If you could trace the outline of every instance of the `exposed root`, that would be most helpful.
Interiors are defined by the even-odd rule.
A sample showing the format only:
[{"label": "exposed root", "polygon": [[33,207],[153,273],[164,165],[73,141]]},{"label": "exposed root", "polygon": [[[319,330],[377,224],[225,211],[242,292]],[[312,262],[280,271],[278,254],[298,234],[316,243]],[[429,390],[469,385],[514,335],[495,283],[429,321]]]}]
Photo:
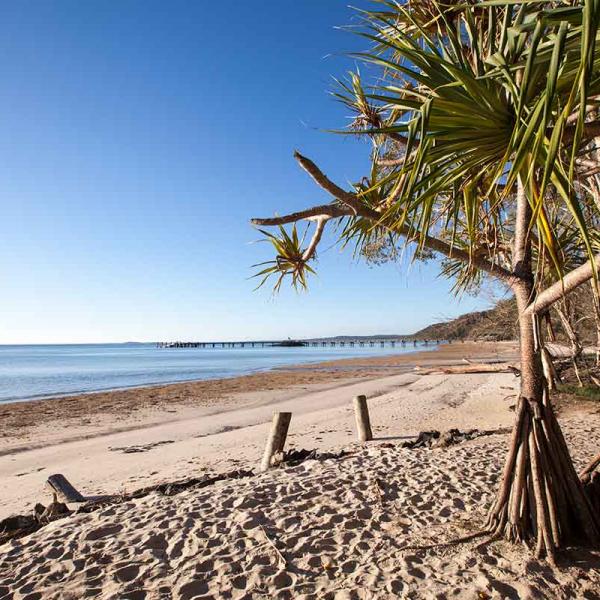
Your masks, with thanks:
[{"label": "exposed root", "polygon": [[[478,538],[490,535],[488,530],[479,530],[479,531],[457,538],[443,542],[420,545],[410,545],[399,548],[400,551],[411,550],[411,551],[418,550],[427,550],[458,545],[466,543]],[[497,540],[497,536],[491,535],[489,539],[482,542],[484,544]]]},{"label": "exposed root", "polygon": [[517,417],[498,495],[489,515],[486,527],[487,532],[514,542],[535,541],[535,553],[537,557],[545,557],[551,562],[555,561],[556,551],[570,541],[585,541],[596,545],[600,540],[600,524],[582,484],[574,469],[565,441],[551,406],[548,402],[520,398],[517,408]]}]

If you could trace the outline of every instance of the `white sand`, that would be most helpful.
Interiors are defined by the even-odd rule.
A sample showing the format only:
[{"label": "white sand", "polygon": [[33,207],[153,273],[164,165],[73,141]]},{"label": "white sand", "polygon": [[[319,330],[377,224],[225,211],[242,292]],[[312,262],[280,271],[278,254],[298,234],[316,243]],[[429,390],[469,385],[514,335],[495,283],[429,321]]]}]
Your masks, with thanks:
[{"label": "white sand", "polygon": [[[53,473],[63,473],[87,494],[113,493],[132,490],[149,484],[194,476],[208,468],[224,471],[239,466],[253,467],[260,459],[270,419],[274,409],[293,412],[288,443],[297,447],[326,449],[353,441],[355,437],[351,400],[354,395],[365,394],[371,398],[371,409],[374,431],[377,436],[399,438],[416,435],[423,428],[444,429],[447,425],[491,428],[510,425],[512,417],[507,408],[510,403],[500,399],[513,392],[499,389],[495,382],[503,381],[510,387],[515,379],[510,375],[498,376],[434,375],[422,377],[413,373],[326,387],[319,385],[303,389],[277,390],[245,394],[243,402],[226,404],[223,408],[182,408],[166,423],[141,427],[128,421],[113,423],[113,433],[100,433],[93,423],[89,428],[72,429],[67,433],[80,440],[52,444],[26,451],[12,452],[0,457],[0,487],[3,491],[0,519],[43,500],[44,481]],[[475,404],[466,422],[462,410],[453,411],[451,407],[466,401]],[[51,424],[35,434],[37,441],[51,439]],[[498,388],[498,403],[487,402],[485,390]],[[121,449],[135,447],[151,448],[143,452],[127,453]]]},{"label": "white sand", "polygon": [[[42,484],[50,472],[63,472],[85,493],[108,493],[207,472],[254,466],[260,458],[272,409],[293,410],[289,446],[325,449],[345,447],[353,452],[345,458],[306,462],[246,479],[227,481],[167,498],[155,493],[138,500],[57,521],[34,534],[0,547],[0,598],[104,598],[109,599],[214,598],[600,598],[600,554],[583,551],[560,569],[536,561],[527,551],[502,542],[482,546],[478,541],[424,551],[405,547],[451,539],[480,524],[493,495],[504,457],[507,434],[496,434],[445,449],[413,450],[399,448],[402,439],[425,429],[503,428],[511,425],[516,379],[508,374],[418,376],[410,374],[360,382],[333,389],[260,393],[242,408],[211,415],[188,414],[186,420],[3,456],[2,461],[3,511],[12,512],[43,498]],[[579,465],[598,451],[600,415],[569,417],[563,424]],[[365,447],[356,445],[350,399],[359,392],[368,394],[376,439]],[[168,441],[142,453],[125,454],[108,448]],[[15,478],[16,471],[29,473]]]}]

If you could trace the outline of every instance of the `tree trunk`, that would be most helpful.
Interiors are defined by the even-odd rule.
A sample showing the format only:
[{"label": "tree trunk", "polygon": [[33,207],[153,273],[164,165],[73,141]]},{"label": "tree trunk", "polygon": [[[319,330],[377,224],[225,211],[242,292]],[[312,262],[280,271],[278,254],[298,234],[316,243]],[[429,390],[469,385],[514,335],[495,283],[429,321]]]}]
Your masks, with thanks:
[{"label": "tree trunk", "polygon": [[[598,287],[598,283],[592,277],[590,284],[592,289],[593,305],[596,330],[596,342],[597,346],[596,353],[596,365],[600,367],[600,293]],[[593,200],[599,212],[600,210],[600,175],[595,175],[590,178],[590,184]],[[600,153],[597,149],[594,153],[596,157],[597,162],[600,162]]]},{"label": "tree trunk", "polygon": [[592,302],[594,317],[596,332],[596,365],[600,367],[600,296],[598,290],[597,283],[592,279],[590,283],[592,294]]},{"label": "tree trunk", "polygon": [[511,541],[535,541],[535,552],[538,557],[546,556],[550,561],[554,560],[555,550],[569,542],[585,540],[597,544],[600,540],[600,526],[573,466],[565,441],[551,405],[543,375],[539,321],[531,318],[525,311],[533,299],[534,289],[531,262],[531,243],[527,234],[531,212],[522,186],[519,182],[513,261],[513,270],[520,280],[514,287],[519,316],[521,379],[521,387],[510,445],[499,490],[488,517],[487,528],[495,537],[504,537]]},{"label": "tree trunk", "polygon": [[511,541],[523,541],[536,540],[535,552],[539,558],[545,554],[552,562],[556,550],[567,543],[577,541],[588,541],[595,544],[600,541],[600,526],[573,466],[565,441],[549,400],[547,388],[543,379],[540,354],[536,344],[534,329],[529,318],[520,317],[521,343],[521,388],[511,442],[498,495],[490,513],[487,526],[494,535],[505,537]]}]

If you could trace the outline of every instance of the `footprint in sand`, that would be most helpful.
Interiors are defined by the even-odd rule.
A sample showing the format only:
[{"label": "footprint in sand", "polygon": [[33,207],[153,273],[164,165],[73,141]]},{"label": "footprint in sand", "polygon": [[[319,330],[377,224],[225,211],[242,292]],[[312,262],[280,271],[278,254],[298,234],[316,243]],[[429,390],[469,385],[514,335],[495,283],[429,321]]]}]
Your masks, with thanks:
[{"label": "footprint in sand", "polygon": [[242,575],[238,575],[240,576],[233,577],[231,580],[232,585],[234,589],[240,590],[244,590],[247,586],[247,578]]},{"label": "footprint in sand", "polygon": [[289,587],[293,585],[293,580],[291,576],[285,571],[280,571],[273,579],[273,583],[277,590],[281,591],[282,590]]},{"label": "footprint in sand", "polygon": [[122,530],[123,526],[119,524],[111,524],[91,530],[85,538],[86,540],[91,541],[101,539],[105,537],[114,535]]},{"label": "footprint in sand", "polygon": [[183,585],[179,588],[179,592],[178,597],[182,600],[191,600],[200,596],[205,596],[208,592],[208,586],[206,582],[201,580],[194,580]]},{"label": "footprint in sand", "polygon": [[135,579],[139,574],[140,570],[139,565],[133,564],[127,564],[124,566],[118,567],[115,572],[115,576],[118,581],[123,582],[129,582]]}]

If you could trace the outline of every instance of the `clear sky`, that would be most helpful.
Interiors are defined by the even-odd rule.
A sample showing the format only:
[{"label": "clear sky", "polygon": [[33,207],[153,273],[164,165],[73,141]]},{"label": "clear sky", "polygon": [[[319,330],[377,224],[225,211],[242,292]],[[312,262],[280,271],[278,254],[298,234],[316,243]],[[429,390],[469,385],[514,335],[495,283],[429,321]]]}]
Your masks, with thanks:
[{"label": "clear sky", "polygon": [[300,294],[287,289],[274,299],[266,287],[254,293],[251,264],[272,258],[267,245],[251,243],[260,237],[248,224],[249,217],[285,212],[328,199],[296,165],[291,155],[295,148],[314,159],[339,183],[358,180],[368,166],[368,145],[321,131],[345,125],[348,112],[328,95],[332,75],[341,76],[353,65],[342,52],[363,48],[365,41],[333,27],[351,22],[353,15],[345,0],[178,1],[6,0],[0,4],[2,84],[0,99],[0,279],[0,343],[27,343],[277,338],[346,334],[409,333],[435,321],[488,305],[484,299],[464,298],[460,303],[449,296],[450,283],[438,278],[435,264],[407,269],[396,265],[372,268],[353,260],[351,253],[324,245],[309,293]]}]

